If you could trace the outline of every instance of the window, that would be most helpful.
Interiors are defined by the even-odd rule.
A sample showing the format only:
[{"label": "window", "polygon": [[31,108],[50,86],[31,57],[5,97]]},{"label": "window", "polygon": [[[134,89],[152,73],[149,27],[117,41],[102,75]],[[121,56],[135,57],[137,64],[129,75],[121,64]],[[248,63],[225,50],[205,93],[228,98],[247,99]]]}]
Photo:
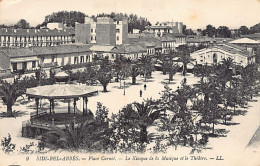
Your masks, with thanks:
[{"label": "window", "polygon": [[84,56],[81,56],[80,61],[80,63],[84,63]]},{"label": "window", "polygon": [[78,57],[74,57],[74,64],[77,64],[78,62]]},{"label": "window", "polygon": [[120,29],[116,29],[116,33],[120,33]]},{"label": "window", "polygon": [[36,66],[36,61],[32,61],[32,68],[35,68]]},{"label": "window", "polygon": [[91,33],[93,33],[93,29],[91,29]]},{"label": "window", "polygon": [[119,36],[117,36],[117,40],[119,40]]},{"label": "window", "polygon": [[22,69],[25,70],[27,69],[27,62],[22,62]]},{"label": "window", "polygon": [[54,62],[55,58],[56,57],[52,56],[52,62]]},{"label": "window", "polygon": [[91,36],[91,40],[93,40],[93,36]]},{"label": "window", "polygon": [[12,65],[13,71],[17,71],[17,63],[12,63]]}]

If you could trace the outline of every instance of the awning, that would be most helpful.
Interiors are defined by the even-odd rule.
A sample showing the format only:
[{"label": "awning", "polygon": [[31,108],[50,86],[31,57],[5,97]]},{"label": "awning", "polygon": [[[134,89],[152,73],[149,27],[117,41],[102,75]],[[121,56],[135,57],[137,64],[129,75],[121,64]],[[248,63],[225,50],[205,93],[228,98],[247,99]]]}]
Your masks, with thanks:
[{"label": "awning", "polygon": [[11,64],[13,62],[17,62],[15,63],[20,62],[24,62],[37,61],[40,59],[36,57],[24,57],[22,58],[11,58]]}]

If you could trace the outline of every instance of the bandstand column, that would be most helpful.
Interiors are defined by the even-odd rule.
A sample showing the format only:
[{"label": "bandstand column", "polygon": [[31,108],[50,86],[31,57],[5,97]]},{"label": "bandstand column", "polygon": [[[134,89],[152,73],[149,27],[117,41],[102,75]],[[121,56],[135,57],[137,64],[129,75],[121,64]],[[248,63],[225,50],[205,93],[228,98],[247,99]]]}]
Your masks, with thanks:
[{"label": "bandstand column", "polygon": [[68,115],[70,112],[70,99],[68,99]]},{"label": "bandstand column", "polygon": [[53,112],[51,111],[52,109],[52,103],[51,99],[49,99],[50,103],[50,114]]},{"label": "bandstand column", "polygon": [[38,118],[39,103],[39,98],[35,98],[36,104],[36,114]]},{"label": "bandstand column", "polygon": [[86,109],[85,113],[87,114],[88,112],[87,108],[88,109],[87,105],[88,101],[88,97],[86,95],[85,99],[85,103],[86,107],[85,111]]},{"label": "bandstand column", "polygon": [[85,110],[84,107],[85,103],[85,99],[86,98],[82,97],[83,101],[83,115],[85,114]]},{"label": "bandstand column", "polygon": [[74,98],[74,104],[73,102],[74,108],[74,114],[75,116],[76,104],[76,100],[78,99]]},{"label": "bandstand column", "polygon": [[52,99],[52,112],[54,115],[54,99]]}]

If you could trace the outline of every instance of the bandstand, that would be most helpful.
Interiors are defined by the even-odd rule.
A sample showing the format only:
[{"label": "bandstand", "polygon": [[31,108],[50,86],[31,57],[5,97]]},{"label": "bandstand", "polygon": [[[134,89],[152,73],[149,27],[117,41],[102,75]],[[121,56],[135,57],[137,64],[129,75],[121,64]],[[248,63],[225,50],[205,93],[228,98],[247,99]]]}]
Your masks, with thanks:
[{"label": "bandstand", "polygon": [[[68,84],[56,84],[52,85],[39,86],[32,88],[27,89],[26,93],[29,98],[35,98],[36,111],[30,114],[30,120],[23,122],[22,132],[22,136],[27,137],[35,137],[43,134],[44,131],[49,130],[54,126],[61,128],[65,128],[68,124],[72,122],[77,123],[81,123],[85,119],[92,114],[87,108],[88,101],[88,97],[89,97],[99,92],[95,88],[88,86],[84,85]],[[43,109],[39,107],[41,99],[47,99],[49,103],[48,109]],[[60,101],[67,103],[67,107],[55,107],[55,100]],[[83,101],[82,104],[82,112],[77,107],[77,102],[81,97]],[[71,109],[71,103],[73,103],[73,107]]]}]

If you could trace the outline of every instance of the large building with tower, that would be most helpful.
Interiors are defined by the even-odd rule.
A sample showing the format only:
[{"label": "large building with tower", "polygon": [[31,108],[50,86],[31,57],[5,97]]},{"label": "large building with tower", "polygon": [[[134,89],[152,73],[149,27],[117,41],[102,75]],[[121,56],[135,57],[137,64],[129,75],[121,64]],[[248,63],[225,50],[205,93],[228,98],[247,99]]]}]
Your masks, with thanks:
[{"label": "large building with tower", "polygon": [[120,20],[115,21],[112,19],[108,17],[97,17],[96,21],[91,18],[87,17],[85,19],[85,23],[83,24],[76,24],[75,27],[75,41],[80,43],[89,44],[110,45],[119,45],[123,44],[127,42],[128,32],[128,22],[127,18]]}]

